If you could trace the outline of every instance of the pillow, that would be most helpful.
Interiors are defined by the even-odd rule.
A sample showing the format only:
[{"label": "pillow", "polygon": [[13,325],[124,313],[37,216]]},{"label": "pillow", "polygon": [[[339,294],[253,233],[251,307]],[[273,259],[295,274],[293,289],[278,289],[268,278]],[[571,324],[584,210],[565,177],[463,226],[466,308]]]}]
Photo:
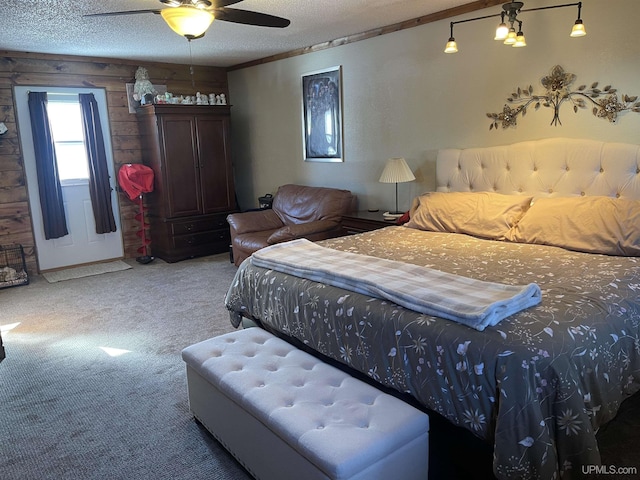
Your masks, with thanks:
[{"label": "pillow", "polygon": [[405,227],[434,231],[456,233],[462,233],[485,238],[500,240],[504,240],[509,231],[529,208],[532,197],[519,195],[507,195],[490,192],[430,192],[417,197],[413,203],[411,211],[411,218]]},{"label": "pillow", "polygon": [[516,226],[509,232],[508,239],[515,242],[551,245],[584,252],[624,256],[640,256],[640,201],[607,197],[593,196],[591,197],[558,197],[537,199]]}]

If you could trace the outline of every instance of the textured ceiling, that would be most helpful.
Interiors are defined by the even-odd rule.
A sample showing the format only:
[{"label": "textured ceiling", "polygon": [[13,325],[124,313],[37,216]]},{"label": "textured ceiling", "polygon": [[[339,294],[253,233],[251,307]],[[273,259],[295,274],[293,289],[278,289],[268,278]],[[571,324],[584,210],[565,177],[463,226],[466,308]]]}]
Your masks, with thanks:
[{"label": "textured ceiling", "polygon": [[[178,63],[190,63],[190,43],[170,30],[159,15],[147,14],[85,18],[84,14],[115,11],[164,8],[158,0],[1,0],[0,5],[0,48],[4,50]],[[411,19],[467,3],[472,0],[245,0],[232,7],[284,17],[291,20],[291,25],[284,29],[249,26],[215,20],[203,38],[191,42],[192,63],[199,65],[231,66],[321,43]]]}]

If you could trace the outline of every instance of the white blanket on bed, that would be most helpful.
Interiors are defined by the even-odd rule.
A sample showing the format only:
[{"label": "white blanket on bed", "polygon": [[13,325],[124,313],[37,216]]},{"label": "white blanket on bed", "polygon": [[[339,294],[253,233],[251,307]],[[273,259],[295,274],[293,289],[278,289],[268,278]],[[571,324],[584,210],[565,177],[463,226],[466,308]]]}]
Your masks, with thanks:
[{"label": "white blanket on bed", "polygon": [[253,253],[250,260],[253,265],[342,288],[378,298],[389,300],[397,304],[418,312],[455,321],[481,331],[490,326],[519,311],[541,302],[541,291],[537,284],[533,283],[523,286],[513,286],[477,280],[416,265],[325,248],[303,238],[270,246]]}]

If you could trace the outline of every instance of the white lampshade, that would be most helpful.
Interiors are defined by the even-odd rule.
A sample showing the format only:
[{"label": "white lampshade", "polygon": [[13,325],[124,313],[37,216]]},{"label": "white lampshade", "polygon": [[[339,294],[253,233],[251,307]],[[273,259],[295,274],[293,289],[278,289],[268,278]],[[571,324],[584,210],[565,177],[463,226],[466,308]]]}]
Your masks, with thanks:
[{"label": "white lampshade", "polygon": [[395,202],[396,208],[394,212],[387,212],[390,214],[399,216],[403,213],[398,210],[398,183],[409,182],[415,180],[415,176],[407,164],[404,158],[400,157],[395,157],[387,160],[385,167],[380,177],[379,182],[384,183],[395,183]]},{"label": "white lampshade", "polygon": [[388,159],[384,169],[380,177],[379,182],[384,183],[401,183],[415,180],[415,176],[409,167],[404,158],[400,157],[396,157]]},{"label": "white lampshade", "polygon": [[161,10],[161,15],[170,28],[177,33],[188,38],[195,38],[204,34],[215,18],[213,14],[208,11],[188,6],[182,6],[174,8],[166,8]]}]

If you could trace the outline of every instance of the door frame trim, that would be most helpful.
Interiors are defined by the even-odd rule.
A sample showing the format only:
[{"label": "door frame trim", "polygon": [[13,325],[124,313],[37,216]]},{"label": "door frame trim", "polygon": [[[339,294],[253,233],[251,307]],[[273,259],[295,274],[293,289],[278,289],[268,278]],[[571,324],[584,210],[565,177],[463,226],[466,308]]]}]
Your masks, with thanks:
[{"label": "door frame trim", "polygon": [[[45,90],[52,93],[67,93],[71,94],[88,93],[93,93],[98,103],[106,156],[109,160],[108,167],[112,192],[112,203],[117,230],[113,233],[118,233],[120,255],[113,258],[113,260],[122,259],[124,255],[124,241],[120,215],[120,206],[117,194],[116,175],[108,114],[107,93],[105,88],[71,87],[61,87],[42,85],[21,85],[13,87],[13,95],[15,103],[16,125],[18,132],[25,175],[25,185],[27,192],[27,200],[29,207],[37,268],[39,272],[81,265],[88,263],[97,263],[110,260],[108,259],[97,259],[93,262],[83,262],[76,264],[42,269],[38,245],[44,238],[44,233],[35,165],[31,158],[27,159],[27,151],[33,151],[33,143],[28,110],[27,95],[30,90]],[[31,184],[33,188],[29,188]]]}]

